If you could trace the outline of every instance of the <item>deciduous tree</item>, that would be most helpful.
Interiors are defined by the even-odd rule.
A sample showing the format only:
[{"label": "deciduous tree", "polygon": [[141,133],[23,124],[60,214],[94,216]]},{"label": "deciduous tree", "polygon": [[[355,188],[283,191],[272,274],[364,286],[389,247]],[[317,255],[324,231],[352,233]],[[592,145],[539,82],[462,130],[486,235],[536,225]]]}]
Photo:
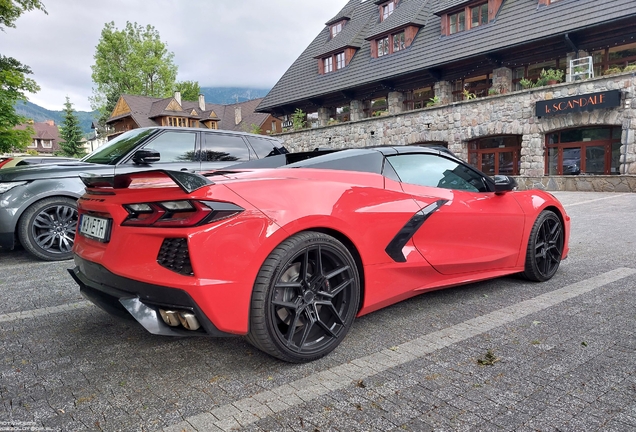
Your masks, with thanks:
[{"label": "deciduous tree", "polygon": [[125,94],[140,95],[154,97],[168,97],[173,91],[178,68],[173,62],[174,54],[168,51],[166,44],[160,40],[160,36],[157,30],[151,25],[144,27],[137,24],[128,22],[123,30],[118,30],[113,22],[105,24],[94,55],[95,63],[92,67],[92,79],[95,84],[91,101],[93,108],[100,110],[100,122],[105,122],[112,111],[120,95]]},{"label": "deciduous tree", "polygon": [[35,92],[40,90],[35,81],[25,76],[32,73],[29,67],[20,63],[16,59],[0,55],[0,152],[7,152],[13,149],[18,150],[23,150],[30,143],[33,129],[29,127],[26,129],[18,130],[14,129],[15,126],[25,123],[27,119],[19,115],[15,111],[15,104],[19,101],[26,101],[25,92]]},{"label": "deciduous tree", "polygon": [[39,0],[0,0],[0,30],[4,31],[5,27],[15,28],[15,21],[25,12],[37,9],[45,13],[46,13],[43,3]]},{"label": "deciduous tree", "polygon": [[[33,129],[29,127],[22,130],[15,130],[15,126],[25,123],[27,119],[15,113],[15,102],[28,100],[24,92],[36,92],[40,89],[34,80],[25,76],[32,73],[30,68],[13,58],[0,55],[0,152],[15,150],[23,150],[30,142]],[[46,12],[42,3],[38,0],[0,0],[0,30],[4,31],[6,27],[15,28],[15,22],[24,12],[36,9]]]},{"label": "deciduous tree", "polygon": [[175,86],[175,90],[180,92],[182,100],[189,101],[197,101],[198,97],[201,92],[200,87],[198,82],[194,81],[183,81],[181,82],[177,82]]},{"label": "deciduous tree", "polygon": [[65,156],[78,157],[85,155],[85,150],[82,145],[83,134],[79,122],[68,96],[66,98],[63,123],[60,127],[60,135],[63,140],[59,143],[63,153]]}]

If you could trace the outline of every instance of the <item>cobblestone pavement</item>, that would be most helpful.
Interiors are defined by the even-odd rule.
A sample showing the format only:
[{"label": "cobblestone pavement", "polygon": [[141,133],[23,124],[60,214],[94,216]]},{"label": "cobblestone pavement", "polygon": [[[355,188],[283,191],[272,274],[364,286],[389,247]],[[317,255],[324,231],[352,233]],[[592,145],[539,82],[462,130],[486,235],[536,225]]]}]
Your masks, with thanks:
[{"label": "cobblestone pavement", "polygon": [[0,430],[212,431],[227,430],[264,431],[458,431],[636,431],[636,232],[633,223],[636,206],[636,194],[584,193],[557,192],[572,218],[571,255],[548,283],[532,283],[512,277],[424,294],[356,320],[350,334],[333,354],[311,364],[289,365],[266,356],[241,339],[169,338],[150,335],[133,323],[117,321],[83,300],[66,270],[72,262],[44,263],[32,259],[23,251],[0,252]]}]

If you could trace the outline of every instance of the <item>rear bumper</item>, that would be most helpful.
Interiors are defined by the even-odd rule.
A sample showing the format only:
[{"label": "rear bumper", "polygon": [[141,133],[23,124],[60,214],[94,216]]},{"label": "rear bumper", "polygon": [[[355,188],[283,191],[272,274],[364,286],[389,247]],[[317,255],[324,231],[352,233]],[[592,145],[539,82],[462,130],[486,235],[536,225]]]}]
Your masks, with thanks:
[{"label": "rear bumper", "polygon": [[[112,315],[124,318],[134,318],[151,333],[170,336],[207,336],[223,337],[235,335],[221,331],[210,321],[190,295],[184,290],[141,282],[116,275],[97,263],[92,262],[75,255],[76,268],[67,270],[79,286],[81,294],[102,309]],[[159,314],[159,309],[184,310],[193,313],[201,325],[201,329],[193,331],[178,327],[171,327],[164,323]]]}]

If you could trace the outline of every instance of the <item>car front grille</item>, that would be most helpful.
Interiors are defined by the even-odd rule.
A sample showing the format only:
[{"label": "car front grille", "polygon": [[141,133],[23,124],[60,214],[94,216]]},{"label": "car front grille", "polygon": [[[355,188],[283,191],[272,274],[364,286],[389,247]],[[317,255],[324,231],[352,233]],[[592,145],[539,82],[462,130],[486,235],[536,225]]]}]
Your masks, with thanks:
[{"label": "car front grille", "polygon": [[183,275],[190,276],[194,275],[190,260],[187,239],[183,238],[166,238],[164,240],[157,257],[157,262],[162,266],[170,270]]}]

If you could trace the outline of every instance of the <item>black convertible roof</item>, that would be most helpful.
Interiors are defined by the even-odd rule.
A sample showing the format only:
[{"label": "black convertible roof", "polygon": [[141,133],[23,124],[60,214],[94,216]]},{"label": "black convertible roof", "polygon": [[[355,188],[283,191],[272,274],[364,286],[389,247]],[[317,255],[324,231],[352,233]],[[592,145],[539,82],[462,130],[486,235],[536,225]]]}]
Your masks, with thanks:
[{"label": "black convertible roof", "polygon": [[383,146],[381,147],[374,147],[350,149],[318,149],[314,151],[283,154],[243,163],[231,166],[227,171],[240,170],[254,168],[306,168],[340,170],[363,172],[383,174],[385,156],[413,153],[424,153],[441,155],[460,162],[450,151],[442,147],[404,146]]}]

